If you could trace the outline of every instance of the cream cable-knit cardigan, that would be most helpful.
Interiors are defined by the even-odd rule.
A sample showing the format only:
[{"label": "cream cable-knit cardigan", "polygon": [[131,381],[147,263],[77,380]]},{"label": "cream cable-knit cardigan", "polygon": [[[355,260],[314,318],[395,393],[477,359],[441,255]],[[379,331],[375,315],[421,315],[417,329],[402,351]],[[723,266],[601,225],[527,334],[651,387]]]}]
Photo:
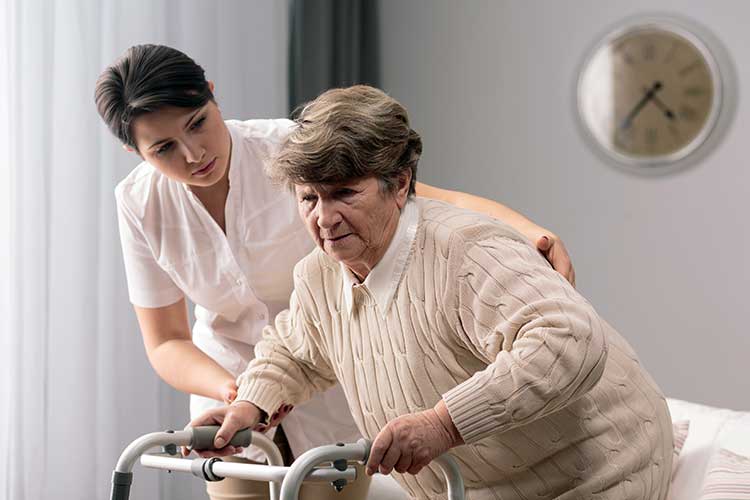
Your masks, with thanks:
[{"label": "cream cable-knit cardigan", "polygon": [[[295,290],[289,310],[281,313],[256,347],[256,356],[240,379],[238,400],[250,400],[270,415],[283,403],[298,404],[339,381],[344,389],[354,418],[362,434],[372,440],[386,423],[398,416],[431,408],[442,398],[466,444],[450,450],[460,466],[470,500],[499,499],[595,498],[625,500],[666,498],[672,458],[672,425],[664,397],[625,340],[514,230],[496,220],[435,201],[416,199],[421,214],[416,238],[393,301],[387,311],[380,311],[370,291],[363,284],[353,289],[354,306],[351,315],[344,303],[340,266],[317,248],[295,267]],[[432,466],[415,475],[393,473],[413,498],[444,498],[443,479],[438,469]]]}]

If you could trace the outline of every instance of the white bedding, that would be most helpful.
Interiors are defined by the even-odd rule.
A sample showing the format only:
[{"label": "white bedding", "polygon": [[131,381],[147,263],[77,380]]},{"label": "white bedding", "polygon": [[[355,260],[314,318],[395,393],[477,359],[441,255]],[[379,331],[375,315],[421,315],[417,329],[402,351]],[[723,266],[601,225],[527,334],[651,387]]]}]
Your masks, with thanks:
[{"label": "white bedding", "polygon": [[673,399],[667,399],[673,421],[690,420],[690,426],[687,438],[679,456],[677,469],[672,482],[670,500],[696,500],[700,498],[702,484],[709,460],[718,449],[724,448],[741,455],[750,456],[750,413],[717,408]]}]

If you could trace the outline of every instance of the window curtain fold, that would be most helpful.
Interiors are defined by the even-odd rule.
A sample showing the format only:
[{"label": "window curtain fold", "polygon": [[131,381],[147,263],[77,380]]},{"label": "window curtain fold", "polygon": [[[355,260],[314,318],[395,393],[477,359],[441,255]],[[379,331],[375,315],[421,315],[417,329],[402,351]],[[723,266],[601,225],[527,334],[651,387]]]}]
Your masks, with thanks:
[{"label": "window curtain fold", "polygon": [[289,77],[289,109],[292,113],[298,106],[314,98],[329,88],[342,87],[361,83],[376,86],[380,85],[380,71],[378,27],[378,0],[292,0],[290,10]]}]

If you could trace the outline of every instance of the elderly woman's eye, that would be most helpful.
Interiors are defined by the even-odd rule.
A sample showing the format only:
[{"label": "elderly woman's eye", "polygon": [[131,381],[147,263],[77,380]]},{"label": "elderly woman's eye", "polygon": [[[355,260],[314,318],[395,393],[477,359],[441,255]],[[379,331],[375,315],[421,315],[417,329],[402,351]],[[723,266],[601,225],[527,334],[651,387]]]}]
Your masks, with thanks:
[{"label": "elderly woman's eye", "polygon": [[316,197],[317,196],[310,194],[306,194],[308,195],[304,195],[301,197],[301,201],[306,202],[311,202],[315,201]]}]

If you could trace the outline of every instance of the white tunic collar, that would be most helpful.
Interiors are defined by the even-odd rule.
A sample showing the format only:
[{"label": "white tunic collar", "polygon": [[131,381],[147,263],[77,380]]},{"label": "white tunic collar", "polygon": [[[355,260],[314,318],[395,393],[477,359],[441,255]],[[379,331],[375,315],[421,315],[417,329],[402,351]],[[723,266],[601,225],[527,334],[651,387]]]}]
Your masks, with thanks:
[{"label": "white tunic collar", "polygon": [[412,244],[416,235],[419,217],[419,210],[416,203],[413,199],[409,199],[400,215],[397,228],[386,252],[382,258],[369,273],[362,284],[344,264],[340,263],[342,271],[344,299],[346,307],[351,315],[353,309],[353,288],[363,286],[371,292],[382,314],[385,315],[393,299],[407,262]]}]

